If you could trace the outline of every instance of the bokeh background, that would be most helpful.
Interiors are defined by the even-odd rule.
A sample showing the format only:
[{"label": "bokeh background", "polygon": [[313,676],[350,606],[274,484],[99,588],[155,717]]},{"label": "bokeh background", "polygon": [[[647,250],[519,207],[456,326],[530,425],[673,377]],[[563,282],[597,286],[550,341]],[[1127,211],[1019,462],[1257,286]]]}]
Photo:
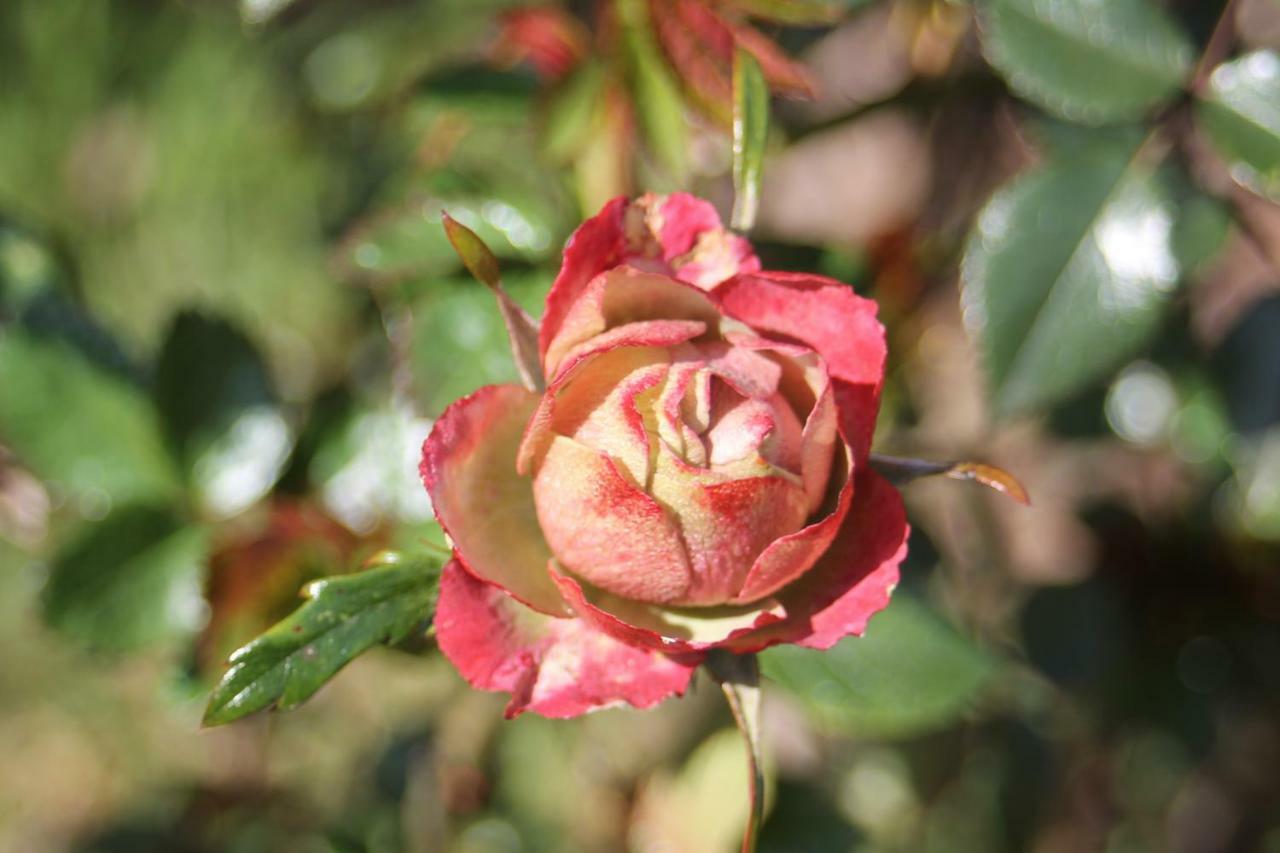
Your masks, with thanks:
[{"label": "bokeh background", "polygon": [[[732,201],[729,95],[715,49],[678,51],[687,1],[533,4],[492,0],[4,0],[0,15],[0,851],[631,851],[693,853],[735,849],[746,815],[745,759],[721,697],[709,681],[654,711],[610,710],[571,722],[501,718],[503,698],[470,691],[424,637],[360,657],[301,709],[202,731],[202,706],[231,651],[292,610],[304,582],[357,568],[373,552],[442,542],[416,474],[418,445],[445,404],[479,385],[516,378],[491,295],[464,276],[437,223],[443,207],[478,231],[502,258],[508,289],[536,316],[571,228],[614,194],[691,188],[727,211]],[[1280,185],[1280,5],[1272,0],[993,0],[971,4],[928,0],[707,2],[762,53],[777,99],[755,239],[766,266],[828,273],[879,301],[891,348],[878,451],[988,461],[1015,472],[1033,496],[1030,509],[968,484],[923,480],[904,487],[914,531],[901,590],[867,634],[824,655],[787,648],[763,655],[770,808],[762,851],[1280,852]]]}]

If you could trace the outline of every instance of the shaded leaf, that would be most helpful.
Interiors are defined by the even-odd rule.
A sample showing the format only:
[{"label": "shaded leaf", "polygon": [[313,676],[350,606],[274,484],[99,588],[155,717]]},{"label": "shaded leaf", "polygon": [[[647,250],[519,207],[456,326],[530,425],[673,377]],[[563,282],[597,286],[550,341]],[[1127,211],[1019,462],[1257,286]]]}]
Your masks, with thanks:
[{"label": "shaded leaf", "polygon": [[769,105],[768,90],[758,62],[746,50],[739,49],[735,55],[734,68],[733,157],[733,173],[735,196],[731,220],[733,229],[748,231],[754,224],[758,208],[764,153],[768,133]]},{"label": "shaded leaf", "polygon": [[1242,184],[1274,198],[1280,198],[1280,54],[1273,50],[1259,50],[1219,66],[1210,76],[1208,90],[1198,107],[1199,120],[1224,156],[1230,161],[1232,176]]},{"label": "shaded leaf", "polygon": [[802,700],[824,723],[862,737],[906,736],[945,726],[963,715],[996,669],[995,660],[960,636],[928,607],[900,590],[887,609],[872,618],[864,637],[848,638],[825,652],[793,646],[777,646],[759,654],[763,673]]},{"label": "shaded leaf", "polygon": [[156,411],[144,392],[133,384],[88,362],[82,354],[57,341],[41,340],[18,330],[0,332],[0,441],[6,444],[39,476],[76,498],[97,504],[163,497],[170,498],[180,492],[180,481],[172,458],[168,455]]},{"label": "shaded leaf", "polygon": [[209,726],[225,724],[269,706],[286,710],[300,705],[355,657],[378,643],[398,643],[433,614],[438,587],[439,563],[424,559],[384,555],[379,565],[359,572],[318,581],[305,588],[309,600],[284,620],[232,655],[229,670],[211,695],[203,722]]},{"label": "shaded leaf", "polygon": [[54,558],[43,596],[43,612],[48,623],[92,649],[114,652],[126,651],[157,641],[195,632],[203,619],[204,604],[200,594],[200,580],[208,540],[204,529],[187,526],[165,509],[133,506],[121,509],[91,527]]},{"label": "shaded leaf", "polygon": [[992,0],[982,6],[983,45],[988,58],[1016,93],[1069,120],[1097,123],[1136,118],[1175,95],[1187,77],[1193,57],[1191,44],[1165,12],[1149,0],[1053,0]]},{"label": "shaded leaf", "polygon": [[1178,212],[1168,178],[1149,162],[1148,148],[1124,144],[1097,145],[1024,176],[999,191],[984,208],[966,250],[962,268],[964,316],[968,330],[980,347],[998,409],[1004,414],[1049,405],[1104,377],[1150,338],[1182,273],[1172,241]]},{"label": "shaded leaf", "polygon": [[169,438],[183,464],[200,506],[220,518],[242,511],[266,494],[281,474],[294,441],[278,402],[267,369],[254,344],[229,322],[193,312],[184,312],[174,319],[161,352],[155,382],[155,395]]}]

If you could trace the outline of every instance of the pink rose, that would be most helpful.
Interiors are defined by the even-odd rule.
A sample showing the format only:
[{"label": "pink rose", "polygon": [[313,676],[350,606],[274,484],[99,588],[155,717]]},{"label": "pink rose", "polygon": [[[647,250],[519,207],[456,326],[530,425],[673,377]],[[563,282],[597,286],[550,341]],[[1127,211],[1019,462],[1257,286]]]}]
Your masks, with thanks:
[{"label": "pink rose", "polygon": [[869,617],[888,603],[909,534],[899,493],[867,464],[884,369],[885,339],[874,305],[840,282],[812,275],[762,271],[748,241],[725,230],[711,205],[687,194],[612,201],[570,238],[541,323],[539,346],[547,388],[541,396],[514,385],[487,386],[447,408],[424,445],[421,472],[439,520],[453,540],[454,556],[444,572],[435,622],[440,647],[472,686],[510,692],[509,717],[526,710],[563,718],[623,701],[644,708],[683,691],[709,648],[748,653],[782,642],[822,649],[864,629]]}]

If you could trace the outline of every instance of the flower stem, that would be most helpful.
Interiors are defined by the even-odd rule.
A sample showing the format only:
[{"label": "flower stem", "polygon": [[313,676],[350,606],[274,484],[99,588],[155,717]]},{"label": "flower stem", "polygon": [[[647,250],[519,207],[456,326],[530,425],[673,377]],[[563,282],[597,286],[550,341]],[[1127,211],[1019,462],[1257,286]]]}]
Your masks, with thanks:
[{"label": "flower stem", "polygon": [[721,687],[746,745],[750,780],[750,812],[741,847],[742,853],[755,853],[763,820],[765,785],[761,757],[759,667],[755,654],[739,655],[715,648],[709,654],[705,664],[708,671]]}]

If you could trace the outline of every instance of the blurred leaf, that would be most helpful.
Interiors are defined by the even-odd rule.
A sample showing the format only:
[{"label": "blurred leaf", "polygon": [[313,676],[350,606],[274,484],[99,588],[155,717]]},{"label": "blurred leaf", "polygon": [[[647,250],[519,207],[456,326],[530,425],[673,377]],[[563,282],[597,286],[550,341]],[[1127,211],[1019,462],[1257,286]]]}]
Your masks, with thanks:
[{"label": "blurred leaf", "polygon": [[1280,53],[1274,50],[1258,50],[1220,66],[1210,75],[1208,91],[1198,106],[1198,118],[1230,164],[1233,177],[1242,184],[1280,200]]},{"label": "blurred leaf", "polygon": [[1210,264],[1226,246],[1233,224],[1231,212],[1224,203],[1202,192],[1192,191],[1191,195],[1181,205],[1175,226],[1173,242],[1177,259],[1185,274],[1195,274]]},{"label": "blurred leaf", "polygon": [[1276,380],[1276,369],[1280,362],[1280,295],[1270,295],[1260,300],[1248,309],[1213,353],[1212,364],[1218,387],[1224,397],[1232,425],[1238,432],[1255,437],[1280,426],[1280,384]]},{"label": "blurred leaf", "polygon": [[767,140],[769,116],[769,92],[759,64],[753,56],[742,48],[735,53],[733,73],[734,102],[733,117],[733,173],[735,196],[732,214],[732,227],[740,231],[748,231],[753,227],[757,213],[765,147]]},{"label": "blurred leaf", "polygon": [[1116,144],[1095,147],[1027,174],[1000,190],[983,209],[963,261],[963,297],[966,326],[981,348],[998,410],[1005,414],[1051,404],[1102,378],[1151,338],[1182,272],[1172,242],[1177,213],[1168,179],[1145,160],[1146,147]]},{"label": "blurred leaf", "polygon": [[989,60],[1018,94],[1069,120],[1099,123],[1136,118],[1174,95],[1187,77],[1192,59],[1192,45],[1164,11],[1149,0],[1052,0],[992,0],[982,6],[983,42]]},{"label": "blurred leaf", "polygon": [[174,320],[160,355],[154,393],[170,439],[185,467],[200,505],[218,517],[228,517],[252,505],[268,491],[281,474],[293,442],[290,428],[280,410],[267,369],[253,344],[227,321],[185,311]]},{"label": "blurred leaf", "polygon": [[156,412],[142,390],[115,375],[99,369],[62,343],[38,340],[18,330],[0,331],[0,440],[9,445],[36,474],[78,499],[108,510],[112,501],[123,502],[149,498],[173,498],[181,486],[172,459],[167,455]]},{"label": "blurred leaf", "polygon": [[740,785],[728,781],[746,778],[747,764],[738,731],[724,728],[703,740],[676,774],[658,773],[644,786],[634,808],[629,835],[630,849],[675,851],[679,853],[702,853],[736,850],[749,818],[746,798]]},{"label": "blurred leaf", "polygon": [[902,737],[942,727],[961,717],[996,669],[996,661],[955,632],[928,607],[900,590],[887,609],[872,618],[865,636],[846,639],[826,652],[787,645],[774,647],[759,654],[763,673],[799,697],[822,721],[860,737]]},{"label": "blurred leaf", "polygon": [[44,616],[51,625],[93,649],[115,652],[124,651],[199,629],[205,606],[200,594],[200,581],[207,543],[205,530],[185,525],[167,510],[129,505],[89,528],[81,537],[54,558],[43,596]]},{"label": "blurred leaf", "polygon": [[582,64],[565,79],[552,93],[544,122],[542,145],[547,157],[555,162],[567,162],[581,149],[585,135],[590,132],[591,123],[604,85],[604,69],[598,61],[587,61]]},{"label": "blurred leaf", "polygon": [[353,659],[377,643],[398,643],[433,614],[438,587],[439,565],[422,557],[407,558],[386,554],[377,567],[312,583],[304,590],[309,600],[290,616],[232,655],[229,670],[211,695],[203,722],[208,726],[225,724],[269,706],[285,710],[297,707]]},{"label": "blurred leaf", "polygon": [[688,166],[688,122],[679,83],[668,66],[656,41],[648,14],[648,5],[640,0],[618,3],[619,14],[626,15],[628,55],[630,59],[635,106],[646,143],[676,186],[683,186],[687,180]]},{"label": "blurred leaf", "polygon": [[734,0],[733,6],[745,14],[783,24],[798,25],[810,25],[830,23],[838,19],[849,8],[863,5],[867,0],[803,0]]}]

